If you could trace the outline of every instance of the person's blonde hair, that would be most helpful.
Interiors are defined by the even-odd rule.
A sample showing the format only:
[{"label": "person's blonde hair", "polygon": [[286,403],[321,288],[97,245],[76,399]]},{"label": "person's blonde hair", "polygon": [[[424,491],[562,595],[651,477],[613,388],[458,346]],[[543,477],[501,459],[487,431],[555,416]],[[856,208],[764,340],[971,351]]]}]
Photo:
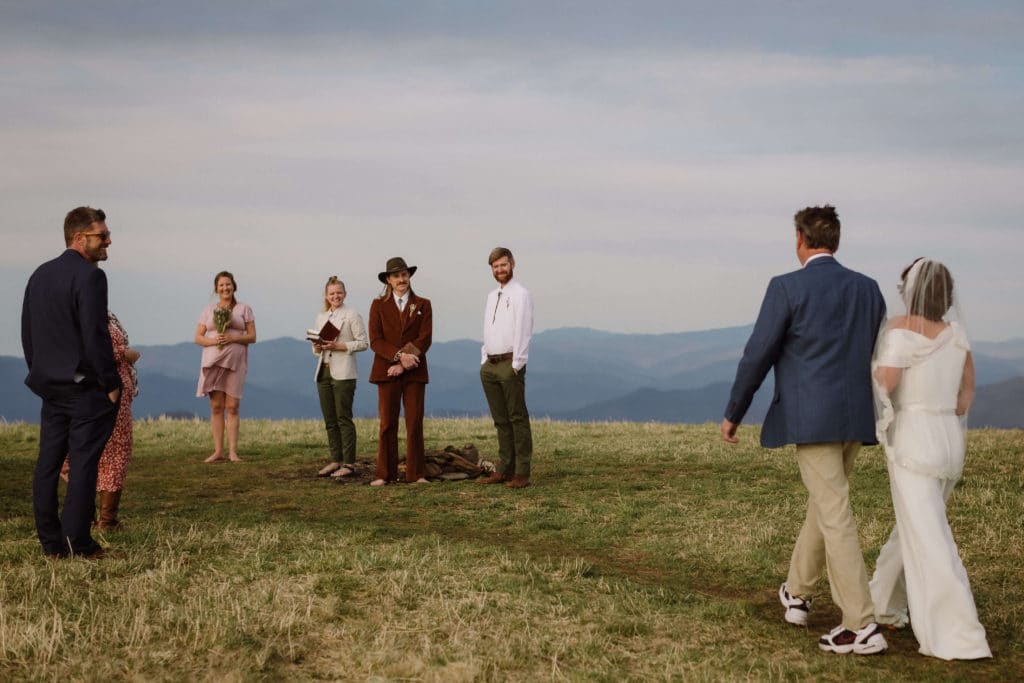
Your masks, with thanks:
[{"label": "person's blonde hair", "polygon": [[326,296],[327,290],[331,285],[336,284],[340,285],[344,293],[347,294],[347,289],[344,282],[334,275],[333,275],[328,278],[324,288],[324,306],[323,310],[326,311],[330,310],[330,303]]}]

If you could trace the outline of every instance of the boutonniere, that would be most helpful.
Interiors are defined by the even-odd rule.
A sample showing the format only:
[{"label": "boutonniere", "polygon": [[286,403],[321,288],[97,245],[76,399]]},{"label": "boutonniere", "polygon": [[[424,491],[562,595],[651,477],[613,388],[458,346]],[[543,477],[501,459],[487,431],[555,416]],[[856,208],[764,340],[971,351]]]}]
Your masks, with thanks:
[{"label": "boutonniere", "polygon": [[416,305],[414,304],[410,304],[409,307],[410,313],[415,312],[416,308]]}]

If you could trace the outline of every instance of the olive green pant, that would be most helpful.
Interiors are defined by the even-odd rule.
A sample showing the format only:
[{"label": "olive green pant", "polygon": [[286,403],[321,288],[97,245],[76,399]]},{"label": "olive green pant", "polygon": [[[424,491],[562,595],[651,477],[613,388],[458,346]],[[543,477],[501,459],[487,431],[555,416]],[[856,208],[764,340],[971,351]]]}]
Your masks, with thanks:
[{"label": "olive green pant", "polygon": [[809,493],[806,516],[792,554],[787,583],[788,592],[793,596],[810,597],[817,582],[827,568],[833,603],[841,609],[843,614],[842,625],[848,630],[858,630],[876,619],[855,521],[850,503],[848,478],[861,444],[855,441],[797,445],[797,458],[802,479]]},{"label": "olive green pant", "polygon": [[529,477],[533,445],[528,412],[525,399],[525,366],[514,374],[511,359],[495,363],[485,362],[481,367],[480,375],[483,388],[497,432],[500,462],[497,471],[502,474]]},{"label": "olive green pant", "polygon": [[356,430],[352,418],[353,414],[352,410],[356,383],[356,379],[340,380],[333,379],[327,366],[321,365],[316,382],[319,399],[327,433],[331,457],[337,462],[351,464],[355,462],[356,448]]}]

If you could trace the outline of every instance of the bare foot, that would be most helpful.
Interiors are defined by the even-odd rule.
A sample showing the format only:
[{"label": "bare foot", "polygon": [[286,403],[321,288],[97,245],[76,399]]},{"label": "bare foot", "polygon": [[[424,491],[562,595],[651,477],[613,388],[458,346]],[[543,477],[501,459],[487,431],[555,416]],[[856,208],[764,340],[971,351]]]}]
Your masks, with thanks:
[{"label": "bare foot", "polygon": [[376,479],[370,482],[370,486],[381,487],[379,486],[384,486],[387,482],[383,479]]},{"label": "bare foot", "polygon": [[341,463],[337,462],[330,462],[318,471],[318,476],[323,477],[329,476],[333,473],[342,467]]},{"label": "bare foot", "polygon": [[412,483],[419,484],[428,484],[431,482],[427,479],[422,477]]},{"label": "bare foot", "polygon": [[229,454],[229,460],[232,462],[242,462],[242,460],[237,454],[231,453],[233,454]]},{"label": "bare foot", "polygon": [[219,461],[224,459],[223,453],[217,453],[215,452],[203,461],[206,463],[210,463]]}]

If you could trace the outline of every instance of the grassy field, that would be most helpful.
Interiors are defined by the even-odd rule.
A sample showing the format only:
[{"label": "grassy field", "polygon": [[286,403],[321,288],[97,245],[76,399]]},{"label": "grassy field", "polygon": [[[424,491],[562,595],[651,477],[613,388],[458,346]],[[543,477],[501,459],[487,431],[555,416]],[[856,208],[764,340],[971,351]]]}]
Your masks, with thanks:
[{"label": "grassy field", "polygon": [[[1019,431],[972,431],[964,480],[951,501],[950,516],[995,659],[977,662],[946,662],[920,656],[911,631],[889,632],[890,651],[879,658],[821,654],[814,641],[840,620],[823,584],[807,630],[784,624],[776,596],[806,504],[792,449],[765,451],[757,447],[757,428],[742,428],[740,446],[723,444],[714,425],[535,423],[534,486],[520,491],[465,482],[375,488],[314,477],[324,460],[325,436],[318,422],[245,421],[242,428],[243,464],[202,464],[210,449],[207,423],[155,421],[136,425],[136,450],[121,509],[128,530],[99,537],[111,554],[104,560],[44,561],[31,520],[30,482],[37,444],[36,426],[0,425],[0,680],[422,680],[426,681],[667,680],[1020,680],[1024,675],[1024,434]],[[870,571],[893,522],[882,452],[863,450],[854,479],[854,505]],[[496,454],[496,438],[488,420],[427,420],[428,448],[474,442],[485,456]],[[376,421],[360,420],[360,460],[370,461],[376,447]]]}]

